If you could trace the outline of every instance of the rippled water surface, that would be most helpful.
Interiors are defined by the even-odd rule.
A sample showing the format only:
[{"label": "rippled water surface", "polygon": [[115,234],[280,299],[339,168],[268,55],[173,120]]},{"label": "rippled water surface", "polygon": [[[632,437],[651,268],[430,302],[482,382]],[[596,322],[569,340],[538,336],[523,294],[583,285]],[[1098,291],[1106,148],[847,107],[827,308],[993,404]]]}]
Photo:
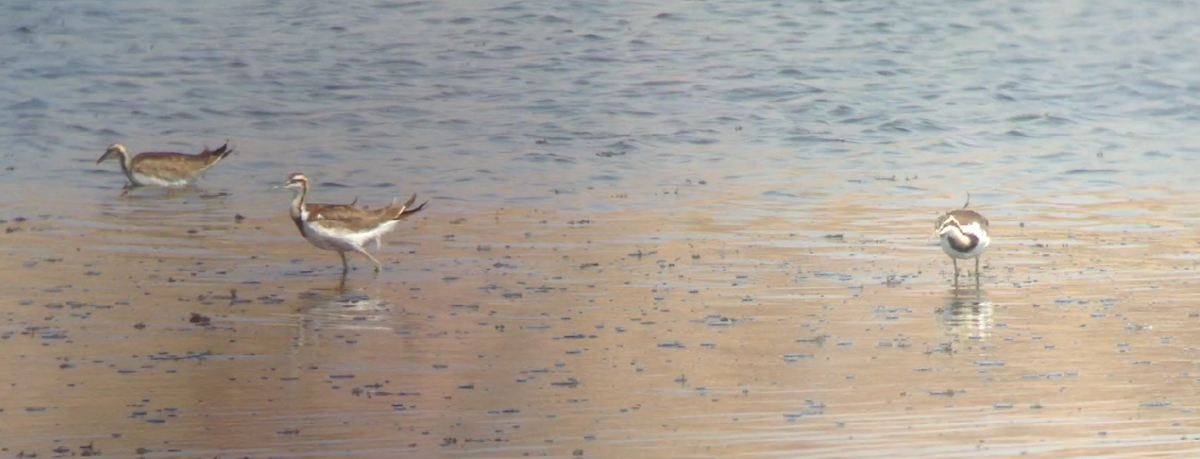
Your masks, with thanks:
[{"label": "rippled water surface", "polygon": [[[773,457],[1193,457],[1198,455],[1196,350],[1199,346],[1197,148],[1200,5],[1184,2],[722,2],[716,1],[614,2],[106,2],[56,1],[0,4],[0,243],[0,456],[11,457]],[[431,203],[373,250],[386,268],[376,277],[360,256],[344,279],[337,256],[305,244],[285,216],[289,193],[269,190],[295,171],[312,177],[314,201],[377,204],[415,192]],[[123,192],[124,177],[115,163],[94,164],[108,144],[121,141],[132,150],[198,151],[227,141],[237,150],[193,188]],[[967,192],[994,232],[981,279],[953,281],[950,260],[926,239],[935,215],[961,205]]]}]

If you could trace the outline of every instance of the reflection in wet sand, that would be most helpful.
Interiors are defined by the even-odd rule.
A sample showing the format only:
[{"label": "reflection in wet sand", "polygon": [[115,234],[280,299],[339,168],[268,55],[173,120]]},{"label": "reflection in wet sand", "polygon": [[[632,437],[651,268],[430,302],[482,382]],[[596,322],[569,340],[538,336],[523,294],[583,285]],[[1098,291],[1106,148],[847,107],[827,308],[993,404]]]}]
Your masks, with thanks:
[{"label": "reflection in wet sand", "polygon": [[186,256],[206,253],[213,254],[210,246],[213,242],[204,240],[216,234],[220,235],[240,221],[235,213],[229,211],[229,198],[227,194],[193,187],[179,188],[154,188],[138,187],[135,194],[121,197],[110,197],[101,200],[93,218],[72,220],[69,224],[90,227],[105,241],[104,246],[109,251],[154,253],[164,255]]},{"label": "reflection in wet sand", "polygon": [[993,314],[994,306],[991,302],[986,300],[986,291],[974,280],[969,288],[957,285],[948,290],[944,306],[938,309],[940,319],[946,328],[946,333],[951,342],[955,342],[966,339],[979,340],[985,340],[990,336],[990,332],[993,326]]},{"label": "reflection in wet sand", "polygon": [[372,296],[361,289],[351,289],[347,283],[347,275],[339,276],[337,283],[331,288],[314,288],[298,296],[305,303],[300,306],[303,329],[310,332],[326,330],[383,330],[392,331],[395,317],[386,301]]}]

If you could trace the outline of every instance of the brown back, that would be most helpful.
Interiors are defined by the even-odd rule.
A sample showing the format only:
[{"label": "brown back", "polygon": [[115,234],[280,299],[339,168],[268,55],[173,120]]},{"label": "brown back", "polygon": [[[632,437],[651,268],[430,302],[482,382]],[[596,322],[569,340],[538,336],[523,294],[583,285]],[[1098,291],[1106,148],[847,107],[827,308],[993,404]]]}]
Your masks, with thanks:
[{"label": "brown back", "polygon": [[316,223],[329,228],[360,232],[372,229],[392,219],[400,213],[403,207],[394,203],[386,207],[372,210],[359,208],[348,204],[306,204],[305,208],[308,214],[306,220],[311,223]]},{"label": "brown back", "polygon": [[966,226],[977,222],[984,230],[988,229],[989,223],[987,219],[977,212],[970,210],[961,209],[952,211],[938,218],[934,225],[936,230],[942,228],[946,221],[953,217],[956,222],[961,226]]},{"label": "brown back", "polygon": [[206,170],[214,164],[233,152],[226,144],[215,150],[205,150],[195,155],[172,152],[146,152],[138,154],[132,161],[132,170],[141,174],[157,176],[170,180],[187,180]]}]

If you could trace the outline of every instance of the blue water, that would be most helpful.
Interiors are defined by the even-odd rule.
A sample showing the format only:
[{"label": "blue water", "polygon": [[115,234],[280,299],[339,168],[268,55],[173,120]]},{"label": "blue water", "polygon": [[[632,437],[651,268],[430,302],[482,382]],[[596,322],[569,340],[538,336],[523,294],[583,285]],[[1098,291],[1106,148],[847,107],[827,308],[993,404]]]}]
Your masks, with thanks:
[{"label": "blue water", "polygon": [[[196,150],[231,140],[239,154],[209,173],[205,186],[230,192],[241,201],[297,171],[356,188],[364,198],[379,199],[410,192],[465,199],[483,206],[553,198],[554,192],[599,187],[638,192],[706,178],[706,194],[749,185],[754,193],[855,192],[854,180],[866,179],[877,192],[904,185],[956,202],[965,186],[1000,202],[1056,194],[1150,186],[1195,191],[1193,125],[1200,114],[1200,56],[1192,35],[1200,14],[1198,5],[1164,1],[1137,8],[1118,2],[868,2],[550,2],[134,2],[12,2],[0,8],[0,136],[7,140],[0,159],[0,203],[23,202],[22,185],[36,183],[60,188],[50,200],[80,200],[122,184],[115,164],[92,165],[110,142],[123,142],[133,150]],[[873,183],[872,176],[919,176],[908,183]],[[893,206],[913,199],[900,188]],[[650,204],[633,197],[626,205]]]}]

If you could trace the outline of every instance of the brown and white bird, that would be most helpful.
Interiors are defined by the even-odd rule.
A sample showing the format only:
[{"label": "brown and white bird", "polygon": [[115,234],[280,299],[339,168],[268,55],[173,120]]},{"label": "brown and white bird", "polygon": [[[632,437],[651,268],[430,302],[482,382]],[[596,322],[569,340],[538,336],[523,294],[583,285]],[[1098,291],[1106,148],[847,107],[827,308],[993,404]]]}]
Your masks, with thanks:
[{"label": "brown and white bird", "polygon": [[980,257],[987,249],[990,244],[990,238],[988,232],[989,223],[987,219],[977,212],[966,209],[969,204],[970,196],[968,192],[966,204],[960,209],[951,211],[936,219],[933,233],[929,238],[940,237],[940,244],[944,252],[952,258],[954,265],[956,282],[959,275],[957,260],[974,258],[976,263],[975,276],[979,278]]},{"label": "brown and white bird", "polygon": [[376,273],[381,271],[381,263],[362,248],[367,242],[374,240],[378,249],[381,244],[381,236],[393,230],[400,221],[423,209],[427,202],[412,208],[416,198],[415,193],[404,205],[398,205],[395,199],[388,207],[373,210],[358,208],[352,204],[307,204],[307,197],[310,187],[307,177],[299,173],[293,173],[282,187],[294,190],[290,211],[290,216],[303,237],[315,247],[338,252],[343,264],[343,273],[349,270],[345,252],[359,252],[374,264]]},{"label": "brown and white bird", "polygon": [[227,143],[221,147],[214,150],[207,149],[197,154],[189,154],[169,152],[144,152],[132,157],[123,144],[116,143],[109,146],[106,151],[95,163],[99,164],[114,155],[119,158],[122,170],[132,186],[152,186],[175,187],[188,185],[213,166],[233,152]]}]

